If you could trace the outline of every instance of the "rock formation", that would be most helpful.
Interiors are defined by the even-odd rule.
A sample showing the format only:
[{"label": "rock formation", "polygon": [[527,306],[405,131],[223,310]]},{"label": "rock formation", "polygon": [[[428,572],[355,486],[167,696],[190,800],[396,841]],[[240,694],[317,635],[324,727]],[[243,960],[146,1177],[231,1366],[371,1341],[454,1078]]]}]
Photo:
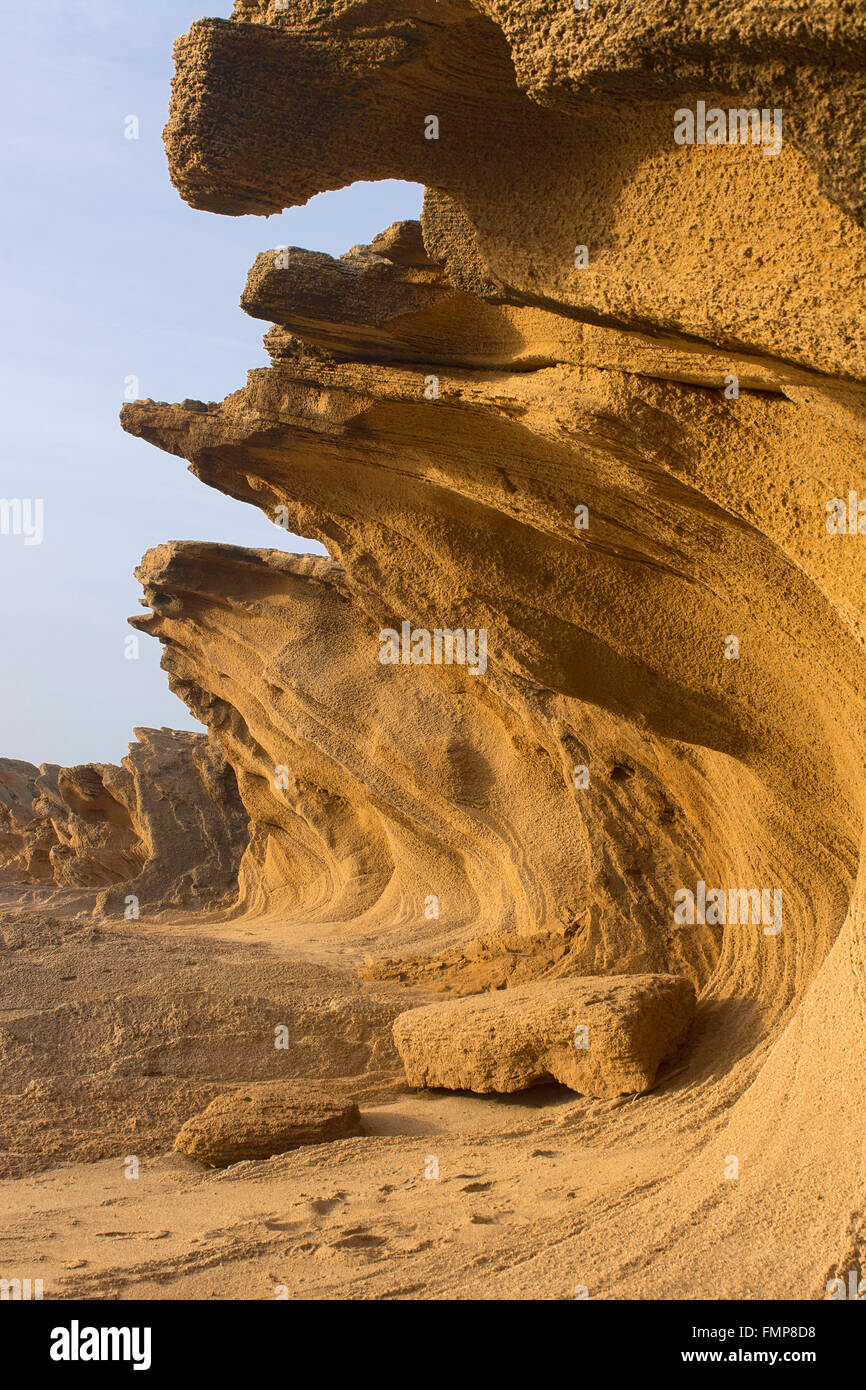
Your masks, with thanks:
[{"label": "rock formation", "polygon": [[393,1036],[412,1087],[442,1087],[480,1092],[512,1092],[553,1079],[584,1095],[605,1098],[650,1090],[662,1061],[674,1056],[686,1039],[694,1018],[695,994],[690,982],[670,976],[614,976],[574,980],[544,981],[413,1009],[395,1019]]},{"label": "rock formation", "polygon": [[[825,1131],[838,1107],[846,1134],[862,1133],[865,1060],[860,1024],[844,1087],[834,1057],[843,1017],[863,1020],[866,959],[858,911],[863,810],[863,548],[848,520],[866,428],[862,271],[866,250],[860,111],[866,23],[856,7],[820,4],[760,12],[743,0],[640,8],[499,0],[277,5],[241,2],[231,20],[201,20],[180,43],[166,142],[173,181],[190,205],[231,215],[273,212],[355,179],[406,178],[428,185],[420,227],[401,223],[338,260],[294,247],[263,252],[251,271],[242,307],[269,322],[271,365],[223,403],[133,404],[123,412],[124,428],[187,460],[200,479],[325,545],[332,562],[179,543],[148,554],[140,572],[171,681],[217,736],[235,767],[252,826],[245,900],[339,919],[380,951],[379,973],[418,979],[473,951],[532,955],[540,939],[539,976],[671,972],[691,977],[703,999],[684,1087],[704,1080],[699,1099],[664,1112],[692,1156],[667,1196],[682,1223],[718,1182],[702,1125],[724,1114],[721,1146],[746,1164],[738,1214],[721,1212],[714,1238],[725,1292],[745,1294],[750,1276],[723,1254],[742,1219],[772,1229],[771,1189],[789,1210],[818,1186],[835,1194],[771,1291],[815,1285],[829,1261],[854,1257],[860,1236],[840,1234],[863,1198],[860,1139],[832,1158],[798,1136]],[[425,632],[486,633],[486,669],[427,664]],[[380,957],[396,924],[417,947],[414,960]],[[410,631],[396,665],[379,663],[380,633]],[[661,1255],[644,1287],[669,1288]],[[796,1074],[796,1100],[779,1123],[780,1099]],[[686,1261],[690,1234],[660,1241]],[[272,781],[281,764],[290,778],[282,800]]]},{"label": "rock formation", "polygon": [[82,887],[99,886],[136,877],[147,857],[145,842],[134,826],[131,812],[133,777],[127,768],[104,764],[86,764],[71,767],[43,766],[36,781],[34,808],[40,820],[44,837],[53,841],[49,856],[54,880],[60,887]]},{"label": "rock formation", "polygon": [[215,1098],[202,1114],[190,1118],[182,1127],[175,1142],[175,1149],[210,1166],[221,1167],[242,1161],[263,1159],[298,1148],[358,1136],[363,1133],[357,1104],[326,1097],[321,1090],[311,1097],[308,1089],[275,1082],[238,1089]]},{"label": "rock formation", "polygon": [[56,841],[50,826],[47,834],[33,807],[40,770],[34,764],[4,757],[0,762],[0,884],[24,884],[47,883],[54,879],[49,853]]},{"label": "rock formation", "polygon": [[[348,935],[405,937],[438,945],[484,928],[503,942],[509,932],[535,954],[548,940],[566,935],[570,949],[557,968],[572,974],[608,970],[685,972],[701,983],[716,962],[719,931],[671,932],[669,903],[677,885],[696,876],[700,861],[677,845],[677,813],[653,769],[637,776],[642,747],[624,723],[581,707],[568,750],[546,731],[540,717],[522,727],[519,691],[498,691],[462,665],[381,665],[377,624],[353,598],[355,589],[345,571],[330,559],[176,542],[148,553],[139,572],[152,613],[132,623],[160,638],[171,686],[210,727],[235,769],[253,831],[240,873],[245,905],[301,920],[342,921]],[[569,756],[596,769],[587,789],[574,791]],[[604,825],[615,814],[621,829],[613,842]]]},{"label": "rock formation", "polygon": [[122,915],[130,895],[135,898],[136,916],[176,908],[210,908],[235,901],[238,866],[247,842],[247,819],[239,800],[235,776],[217,745],[204,734],[141,728],[121,765],[89,764],[70,767],[34,766],[5,759],[1,767],[3,882],[22,884],[53,882],[61,888],[102,888],[95,910]]},{"label": "rock formation", "polygon": [[[173,540],[148,552],[139,570],[148,612],[132,622],[161,641],[169,683],[209,729],[209,741],[171,735],[168,761],[196,791],[160,795],[162,743],[136,768],[45,770],[39,804],[58,841],[46,856],[68,884],[118,874],[102,904],[221,905],[282,932],[317,933],[393,991],[386,1003],[353,997],[334,1034],[363,1014],[363,1055],[333,1064],[342,1102],[357,1094],[351,1078],[394,1077],[390,1022],[413,1084],[507,1090],[553,1075],[584,1095],[647,1091],[697,1015],[686,1051],[639,1106],[570,1113],[559,1137],[599,1152],[659,1153],[617,1198],[584,1197],[580,1274],[605,1298],[821,1297],[829,1273],[863,1266],[866,969],[864,825],[866,502],[859,502],[866,423],[864,100],[866,17],[854,3],[651,0],[640,7],[567,0],[236,0],[233,19],[201,19],[179,43],[166,143],[172,182],[191,206],[226,215],[269,214],[360,179],[404,178],[427,186],[421,223],[400,222],[338,259],[292,246],[263,250],[250,271],[241,306],[266,323],[270,364],[224,401],[126,405],[123,428],[186,461],[198,479],[326,547],[328,558]],[[237,1092],[186,1128],[216,1161],[251,1153]],[[0,831],[9,861],[27,857],[29,767],[6,764]],[[498,1266],[517,1297],[534,1261],[565,1261],[580,1220]],[[583,1059],[560,1040],[592,1008],[604,1045]],[[211,1100],[217,1074],[197,1059],[198,1095],[172,1090],[174,1119]],[[258,1052],[247,1076],[234,1052],[218,1082],[285,1080]],[[270,1098],[253,1127],[268,1146],[295,1131]],[[471,997],[434,1003],[396,992],[416,985]],[[33,1035],[17,1021],[4,1041],[18,1059]],[[198,1027],[197,995],[168,1030]],[[301,1058],[292,1076],[326,1077]]]},{"label": "rock formation", "polygon": [[141,872],[111,887],[100,897],[99,906],[104,913],[120,910],[132,894],[142,916],[175,908],[209,909],[231,903],[236,896],[238,864],[247,842],[247,819],[239,800],[235,775],[219,749],[208,736],[167,729],[136,729],[136,739],[123,763],[128,810],[145,850]]}]

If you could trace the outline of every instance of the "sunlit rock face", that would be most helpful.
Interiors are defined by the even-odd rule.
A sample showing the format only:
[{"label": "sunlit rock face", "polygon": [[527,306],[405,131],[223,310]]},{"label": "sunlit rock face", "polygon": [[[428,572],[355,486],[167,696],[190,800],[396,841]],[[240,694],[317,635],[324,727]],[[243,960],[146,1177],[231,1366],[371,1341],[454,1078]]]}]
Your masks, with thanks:
[{"label": "sunlit rock face", "polygon": [[[655,969],[682,970],[703,983],[716,961],[721,933],[708,926],[677,934],[669,930],[669,902],[678,882],[694,878],[699,857],[678,845],[676,826],[685,819],[651,762],[651,744],[601,708],[579,707],[572,732],[559,738],[543,712],[504,685],[494,690],[476,664],[381,662],[398,630],[374,615],[367,600],[355,598],[345,570],[326,558],[174,542],[148,553],[139,571],[152,614],[132,621],[165,643],[163,663],[173,688],[211,728],[234,768],[253,831],[241,874],[244,905],[297,918],[344,922],[349,933],[406,938],[428,945],[453,941],[473,932],[530,939],[548,933],[568,944],[562,967],[571,973]],[[424,653],[423,632],[415,627],[415,654]]]},{"label": "sunlit rock face", "polygon": [[[723,921],[676,931],[671,906],[679,884],[768,884],[785,889],[789,945],[770,958],[761,942],[728,939],[719,968],[739,972],[744,951],[772,1010],[784,1005],[826,948],[816,920],[837,931],[856,859],[853,766],[860,716],[845,691],[862,679],[855,597],[825,527],[825,506],[855,445],[825,413],[789,400],[763,380],[730,400],[720,388],[672,379],[681,357],[608,329],[586,329],[587,366],[573,321],[564,321],[559,361],[553,314],[520,327],[520,314],[449,289],[440,270],[422,264],[420,229],[402,227],[339,261],[302,252],[259,257],[244,295],[246,307],[281,318],[267,336],[274,363],[221,405],[141,403],[123,410],[126,428],[189,460],[197,476],[327,545],[337,564],[179,544],[150,553],[140,573],[156,616],[144,624],[168,642],[167,666],[200,718],[219,729],[206,700],[217,696],[223,730],[255,699],[244,721],[271,725],[268,735],[235,734],[247,751],[240,785],[253,823],[267,827],[245,865],[270,863],[259,905],[294,881],[297,908],[386,923],[418,921],[419,939],[431,936],[426,898],[448,899],[437,930],[563,931],[586,916],[581,968],[684,969],[702,984],[717,962]],[[371,717],[353,767],[363,802],[386,762],[375,744],[408,743],[426,827],[422,870],[400,831],[379,831],[396,791],[382,785],[375,822],[354,819],[348,868],[332,879],[281,862],[272,825],[285,819],[286,787],[274,810],[276,767],[298,773],[275,732],[286,691],[315,669],[337,707]],[[454,746],[464,744],[502,803],[495,871],[473,839],[491,822],[486,809],[469,835],[456,815]],[[412,633],[486,633],[484,664],[429,665]],[[343,623],[339,636],[322,619],[292,643],[302,593],[326,593]],[[381,663],[380,632],[401,633],[409,623],[408,662]],[[234,631],[246,667],[227,681],[223,650]],[[471,726],[493,714],[507,741],[495,750]],[[356,685],[344,696],[335,674],[350,652]],[[430,841],[447,849],[448,868],[432,872]],[[447,803],[434,827],[430,804],[435,790]],[[454,685],[461,691],[459,722],[449,713]],[[452,365],[462,341],[471,366]],[[323,717],[315,739],[328,752]],[[527,354],[532,332],[548,336]]]},{"label": "sunlit rock face", "polygon": [[49,855],[57,840],[50,825],[47,833],[34,808],[40,770],[33,763],[3,757],[0,761],[0,884],[26,885],[53,882],[53,872]]},{"label": "sunlit rock face", "polygon": [[[174,184],[193,206],[230,214],[273,212],[357,179],[406,178],[428,185],[421,225],[400,224],[339,259],[296,248],[270,248],[254,263],[242,307],[268,322],[271,363],[223,402],[125,406],[124,428],[187,460],[197,478],[327,547],[331,560],[178,542],[149,552],[140,572],[150,613],[137,624],[161,638],[171,683],[212,730],[236,771],[252,834],[241,872],[241,910],[295,912],[419,958],[484,937],[485,950],[526,954],[528,974],[684,973],[703,991],[682,1094],[661,1099],[653,1121],[682,1135],[683,1164],[648,1213],[661,1253],[602,1213],[621,1268],[643,1261],[642,1296],[668,1297],[682,1268],[695,1269],[689,1296],[802,1296],[858,1252],[847,1218],[861,1206],[866,955],[862,924],[864,555],[859,498],[864,435],[862,95],[864,16],[848,7],[797,4],[777,14],[744,3],[631,6],[431,3],[238,5],[233,20],[201,20],[180,43],[166,142]],[[423,633],[485,633],[484,664],[428,660]],[[732,1255],[744,1220],[771,1254],[759,1273]],[[728,1212],[716,1152],[738,1155],[743,1176]],[[821,1192],[807,1242],[792,1241],[785,1220]],[[707,1209],[716,1212],[711,1262],[699,1245]],[[852,1140],[834,1153],[819,1137],[838,1125]],[[560,934],[566,945],[556,960],[536,942]],[[729,137],[755,107],[747,144]],[[381,660],[387,632],[398,637],[397,660]]]},{"label": "sunlit rock face", "polygon": [[207,735],[175,730],[141,728],[121,764],[43,765],[41,769],[5,760],[0,764],[6,820],[18,834],[5,833],[0,844],[4,854],[0,881],[12,884],[54,884],[63,889],[103,889],[96,901],[97,911],[126,915],[130,920],[175,908],[209,908],[235,901],[238,866],[248,838],[248,821],[238,796],[235,774],[219,748]]},{"label": "sunlit rock face", "polygon": [[[744,0],[702,0],[685,11],[675,0],[640,5],[590,3],[582,12],[569,0],[487,0],[438,3],[316,5],[300,0],[288,7],[238,5],[233,20],[202,19],[176,44],[177,69],[166,142],[174,184],[191,205],[229,214],[275,212],[357,179],[404,178],[430,187],[424,238],[457,284],[488,296],[546,305],[594,322],[680,331],[728,348],[754,348],[820,371],[863,377],[864,347],[860,330],[866,189],[863,174],[866,16],[855,6],[798,3],[777,13]],[[676,112],[690,110],[697,121],[699,100],[709,112],[768,111],[767,136],[731,144],[729,122],[702,121],[689,145],[675,142]],[[590,262],[581,275],[574,272],[574,246],[586,245]],[[438,119],[438,139],[426,138],[430,114]],[[815,282],[822,284],[822,312],[816,312]]]}]

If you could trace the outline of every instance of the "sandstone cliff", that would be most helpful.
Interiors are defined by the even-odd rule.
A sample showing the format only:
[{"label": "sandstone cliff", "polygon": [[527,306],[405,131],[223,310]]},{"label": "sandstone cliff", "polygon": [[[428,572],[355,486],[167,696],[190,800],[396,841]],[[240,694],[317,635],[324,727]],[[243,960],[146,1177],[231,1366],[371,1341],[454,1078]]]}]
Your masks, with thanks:
[{"label": "sandstone cliff", "polygon": [[[344,922],[347,937],[426,956],[408,974],[480,936],[487,952],[512,953],[560,933],[566,950],[539,956],[536,973],[677,971],[702,988],[697,1030],[682,1079],[616,1128],[619,1144],[644,1131],[677,1135],[678,1163],[635,1195],[629,1212],[594,1203],[592,1270],[608,1296],[679,1297],[687,1267],[690,1297],[802,1296],[862,1255],[866,954],[862,924],[864,548],[853,535],[828,527],[828,508],[858,486],[864,434],[862,78],[866,26],[854,5],[653,4],[640,9],[504,0],[297,4],[238,3],[233,20],[201,20],[180,43],[166,144],[173,181],[192,206],[229,214],[270,213],[356,179],[403,177],[428,185],[421,227],[401,224],[338,260],[292,247],[263,252],[251,271],[242,306],[268,322],[272,364],[224,402],[126,406],[124,428],[187,460],[198,478],[326,546],[332,561],[175,543],[148,554],[139,572],[172,685],[211,728],[234,766],[253,830],[242,873],[245,905]],[[675,893],[696,883],[780,892],[779,926],[675,920]],[[677,111],[756,107],[781,115],[779,146],[675,141]],[[485,631],[486,669],[380,661],[380,632]],[[739,1157],[739,1183],[721,1180],[728,1154]],[[743,1252],[744,1226],[763,1258]]]}]

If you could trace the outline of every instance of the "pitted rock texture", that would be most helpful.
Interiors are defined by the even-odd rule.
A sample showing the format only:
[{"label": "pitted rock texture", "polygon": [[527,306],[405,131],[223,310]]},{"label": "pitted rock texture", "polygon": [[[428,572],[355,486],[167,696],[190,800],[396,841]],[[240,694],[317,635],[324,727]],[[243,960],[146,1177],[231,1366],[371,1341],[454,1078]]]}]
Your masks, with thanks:
[{"label": "pitted rock texture", "polygon": [[[573,1277],[577,1230],[582,1277],[605,1297],[683,1297],[745,1297],[823,1297],[828,1271],[863,1267],[866,969],[863,845],[866,557],[855,506],[866,426],[863,135],[864,9],[852,3],[653,0],[641,8],[600,0],[579,12],[569,0],[293,0],[287,8],[244,0],[231,19],[201,19],[180,42],[166,142],[172,179],[191,205],[228,214],[270,213],[359,179],[411,178],[427,185],[420,227],[402,223],[336,259],[298,248],[270,248],[252,266],[242,305],[267,321],[271,362],[225,401],[127,405],[124,428],[189,461],[197,478],[327,547],[331,560],[178,542],[148,552],[140,572],[150,613],[137,624],[164,642],[167,674],[234,767],[251,831],[234,912],[337,952],[367,952],[370,979],[497,990],[458,1007],[511,1014],[523,989],[550,1001],[582,976],[684,975],[702,995],[683,1061],[637,1105],[580,1105],[557,1130],[574,1160],[636,1163],[611,1195],[604,1182],[526,1238],[500,1229],[494,1277],[449,1247],[440,1286],[447,1296],[558,1296]],[[378,661],[381,630],[463,629],[487,633],[485,669]],[[782,894],[782,928],[676,920],[675,893],[698,884]],[[678,112],[754,107],[781,119],[779,150],[757,144],[677,144]],[[829,529],[828,505],[854,495],[854,527]],[[520,1182],[520,1140],[512,1132],[497,1160]],[[391,1144],[417,1175],[417,1140]],[[726,1155],[739,1157],[739,1181],[724,1181]]]},{"label": "pitted rock texture", "polygon": [[401,1014],[393,1024],[394,1040],[411,1086],[508,1093],[553,1079],[584,1095],[603,1098],[647,1091],[653,1084],[661,1062],[675,1054],[687,1038],[695,1013],[695,990],[689,981],[667,975],[623,976],[613,975],[521,985],[462,999],[433,1004]]},{"label": "pitted rock texture", "polygon": [[216,1097],[202,1114],[189,1118],[177,1135],[175,1149],[209,1166],[223,1167],[242,1161],[261,1160],[302,1147],[323,1144],[363,1134],[359,1110],[356,1104],[328,1096],[319,1088],[312,1095],[309,1089],[275,1082],[239,1089]]},{"label": "pitted rock texture", "polygon": [[[272,213],[357,179],[401,178],[428,185],[424,241],[458,287],[508,302],[525,302],[619,328],[671,330],[729,348],[752,348],[821,371],[863,378],[862,285],[866,191],[862,122],[866,20],[860,5],[798,0],[779,11],[744,0],[704,0],[687,8],[671,0],[639,7],[594,1],[578,12],[571,0],[412,0],[394,6],[359,0],[335,8],[304,0],[287,7],[239,5],[233,19],[200,19],[176,45],[176,71],[166,141],[173,182],[190,205],[224,213]],[[675,143],[675,114],[703,100],[709,109],[782,111],[783,143],[778,155],[767,157],[760,145]],[[589,267],[575,271],[577,245],[589,248]],[[430,113],[439,119],[438,138],[426,138]],[[810,287],[822,283],[820,313]]]}]

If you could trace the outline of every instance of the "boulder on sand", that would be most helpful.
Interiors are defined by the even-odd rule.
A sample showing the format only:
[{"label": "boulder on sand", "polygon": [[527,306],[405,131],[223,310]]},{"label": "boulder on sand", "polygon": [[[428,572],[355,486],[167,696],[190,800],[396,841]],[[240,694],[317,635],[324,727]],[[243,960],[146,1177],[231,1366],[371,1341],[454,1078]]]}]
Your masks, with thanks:
[{"label": "boulder on sand", "polygon": [[652,1086],[661,1062],[673,1055],[686,1039],[695,1014],[695,989],[688,979],[671,975],[651,974],[630,976],[591,976],[539,982],[425,1006],[398,1015],[392,1029],[410,1086],[504,1093],[521,1090],[541,1081],[555,1080],[584,1095],[603,1098],[644,1091]]},{"label": "boulder on sand", "polygon": [[188,1120],[177,1135],[174,1148],[210,1166],[223,1167],[246,1160],[261,1160],[294,1149],[363,1134],[358,1108],[355,1103],[310,1092],[306,1087],[280,1082],[247,1085],[216,1097],[204,1111]]}]

